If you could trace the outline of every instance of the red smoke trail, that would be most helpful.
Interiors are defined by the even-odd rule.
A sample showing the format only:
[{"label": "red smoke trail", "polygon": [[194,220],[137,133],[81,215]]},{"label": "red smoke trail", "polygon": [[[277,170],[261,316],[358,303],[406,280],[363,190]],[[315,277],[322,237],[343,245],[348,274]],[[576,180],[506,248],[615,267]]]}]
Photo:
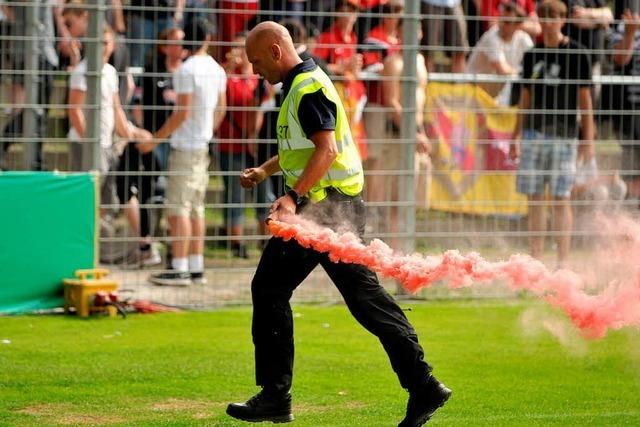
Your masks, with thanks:
[{"label": "red smoke trail", "polygon": [[626,326],[640,326],[640,275],[637,269],[640,265],[640,226],[630,219],[602,220],[601,231],[615,232],[623,237],[624,242],[619,246],[619,256],[628,258],[632,255],[634,271],[630,279],[611,282],[598,294],[590,294],[585,291],[586,284],[582,277],[569,270],[550,271],[543,263],[527,255],[515,254],[506,261],[492,262],[484,260],[478,253],[472,252],[464,256],[456,250],[446,251],[443,255],[431,256],[418,254],[406,255],[395,252],[380,240],[375,239],[365,246],[353,233],[340,234],[299,217],[291,217],[285,222],[273,220],[268,223],[272,234],[287,240],[294,238],[304,247],[327,253],[332,261],[363,264],[384,276],[396,279],[411,293],[441,280],[447,280],[451,288],[471,286],[475,282],[506,281],[513,290],[526,290],[544,299],[552,305],[561,308],[587,338],[603,338],[609,329],[619,329]]}]

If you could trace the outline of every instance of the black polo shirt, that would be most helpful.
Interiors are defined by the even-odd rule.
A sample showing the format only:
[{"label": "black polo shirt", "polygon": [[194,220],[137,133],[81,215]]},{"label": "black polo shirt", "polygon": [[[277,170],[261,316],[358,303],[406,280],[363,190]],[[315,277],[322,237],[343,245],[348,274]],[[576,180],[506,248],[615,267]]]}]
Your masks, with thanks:
[{"label": "black polo shirt", "polygon": [[[307,138],[311,138],[315,133],[321,130],[335,130],[336,126],[337,106],[325,96],[322,90],[304,95],[300,102],[298,112],[298,117],[301,126]],[[309,58],[294,67],[283,81],[282,93],[286,96],[291,88],[291,85],[294,79],[298,74],[315,70],[317,66],[313,59]]]}]

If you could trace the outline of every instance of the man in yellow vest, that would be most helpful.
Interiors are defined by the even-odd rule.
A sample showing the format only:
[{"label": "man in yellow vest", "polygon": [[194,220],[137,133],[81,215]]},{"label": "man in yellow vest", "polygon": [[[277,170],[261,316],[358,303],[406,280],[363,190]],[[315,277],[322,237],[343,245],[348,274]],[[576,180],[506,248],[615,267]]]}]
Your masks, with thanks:
[{"label": "man in yellow vest", "polygon": [[[406,416],[399,426],[422,426],[449,397],[452,392],[433,377],[415,332],[401,309],[379,283],[376,274],[363,265],[336,263],[329,260],[328,255],[304,248],[294,241],[287,241],[273,237],[266,245],[252,283],[253,315],[252,332],[255,348],[256,382],[263,389],[245,403],[231,403],[226,412],[236,419],[254,422],[266,421],[285,422],[293,420],[290,389],[292,383],[294,350],[292,313],[289,301],[295,289],[319,263],[324,268],[341,293],[351,313],[364,327],[379,338],[402,385],[409,393]],[[335,229],[346,222],[362,235],[365,221],[365,207],[361,196],[364,180],[360,157],[351,136],[344,109],[331,81],[311,59],[301,60],[286,29],[273,22],[262,22],[251,31],[246,40],[246,51],[254,70],[272,84],[282,83],[285,96],[277,122],[278,155],[258,167],[244,170],[240,182],[246,189],[255,186],[274,173],[282,170],[288,192],[275,201],[271,209],[272,217],[312,212],[323,224]]]}]

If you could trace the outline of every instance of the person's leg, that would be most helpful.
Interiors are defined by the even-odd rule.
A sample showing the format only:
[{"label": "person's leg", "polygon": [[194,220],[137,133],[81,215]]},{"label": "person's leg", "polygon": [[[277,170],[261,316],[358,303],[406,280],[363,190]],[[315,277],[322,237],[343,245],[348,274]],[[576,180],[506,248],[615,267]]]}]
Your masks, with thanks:
[{"label": "person's leg", "polygon": [[537,195],[531,195],[528,197],[529,205],[528,224],[530,248],[530,252],[531,256],[537,259],[541,259],[544,252],[544,234],[546,230],[546,222],[544,212],[545,207],[544,202],[545,198],[544,195],[539,194]]},{"label": "person's leg", "polygon": [[289,301],[294,290],[318,264],[318,253],[304,248],[294,241],[287,241],[277,238],[271,238],[264,249],[251,285],[253,306],[252,335],[255,348],[256,384],[263,387],[287,391],[291,386],[293,371],[294,350],[292,313]]},{"label": "person's leg", "polygon": [[449,42],[445,44],[453,48],[451,57],[452,61],[451,67],[451,71],[455,73],[460,73],[464,72],[465,66],[465,58],[468,47],[468,43],[467,28],[464,13],[460,4],[451,8],[446,8],[447,12],[447,22],[445,25],[445,40],[449,39]]},{"label": "person's leg", "polygon": [[169,215],[169,220],[172,251],[172,268],[178,271],[188,271],[188,260],[190,241],[192,234],[191,222],[189,217],[185,215]]},{"label": "person's leg", "polygon": [[408,389],[413,389],[424,385],[430,374],[431,368],[424,360],[424,352],[418,341],[417,334],[398,305],[379,283],[376,274],[366,267],[356,264],[334,263],[324,256],[320,262],[341,293],[350,311],[359,323],[379,339],[388,355],[393,369],[396,373],[403,388]]},{"label": "person's leg", "polygon": [[238,419],[257,422],[261,421],[286,422],[293,420],[290,390],[292,382],[294,353],[293,328],[293,319],[289,302],[293,291],[308,275],[318,263],[318,254],[313,251],[303,248],[294,241],[285,241],[275,237],[270,239],[264,250],[251,285],[253,305],[252,334],[255,351],[255,366],[256,384],[263,388],[259,393],[244,403],[232,403],[227,408],[227,414]]},{"label": "person's leg", "polygon": [[573,231],[573,221],[572,208],[570,202],[571,191],[575,181],[577,154],[577,142],[573,140],[557,140],[552,142],[553,146],[553,152],[551,161],[550,180],[550,188],[554,203],[554,230],[557,234],[557,266],[561,268],[566,267],[569,256],[571,241],[571,235]]},{"label": "person's leg", "polygon": [[192,204],[194,188],[191,175],[193,159],[193,153],[177,150],[171,150],[169,161],[169,171],[166,195],[167,215],[171,240],[170,244],[172,256],[171,263],[171,271],[152,275],[149,280],[155,284],[184,286],[192,284],[189,272],[189,263],[188,258],[190,239],[192,234],[190,216],[192,209]]},{"label": "person's leg", "polygon": [[422,1],[421,12],[424,15],[433,15],[422,19],[423,40],[422,41],[424,58],[428,72],[435,72],[436,68],[434,60],[434,56],[437,50],[442,50],[444,42],[444,24],[441,16],[444,12],[444,8],[437,6],[433,6]]},{"label": "person's leg", "polygon": [[528,202],[528,225],[530,250],[531,256],[539,259],[543,253],[545,225],[544,214],[544,194],[545,176],[544,135],[530,130],[523,131],[523,138],[521,142],[521,151],[516,180],[516,188],[518,192],[527,196]]},{"label": "person's leg", "polygon": [[571,242],[571,234],[573,230],[573,218],[571,205],[568,198],[564,198],[554,197],[554,230],[557,234],[557,265],[562,268],[566,267],[569,257]]}]

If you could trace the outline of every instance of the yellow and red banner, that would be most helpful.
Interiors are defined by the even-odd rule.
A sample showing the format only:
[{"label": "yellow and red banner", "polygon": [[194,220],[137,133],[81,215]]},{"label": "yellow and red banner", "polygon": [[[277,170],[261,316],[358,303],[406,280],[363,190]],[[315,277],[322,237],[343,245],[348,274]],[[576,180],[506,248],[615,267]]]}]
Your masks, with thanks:
[{"label": "yellow and red banner", "polygon": [[509,145],[511,136],[516,124],[516,109],[498,105],[490,95],[476,85],[430,82],[427,87],[425,112],[428,134],[435,148],[433,156],[433,175],[431,191],[431,209],[460,213],[490,215],[524,215],[527,211],[526,197],[516,192],[515,183],[516,164],[509,159]]}]

